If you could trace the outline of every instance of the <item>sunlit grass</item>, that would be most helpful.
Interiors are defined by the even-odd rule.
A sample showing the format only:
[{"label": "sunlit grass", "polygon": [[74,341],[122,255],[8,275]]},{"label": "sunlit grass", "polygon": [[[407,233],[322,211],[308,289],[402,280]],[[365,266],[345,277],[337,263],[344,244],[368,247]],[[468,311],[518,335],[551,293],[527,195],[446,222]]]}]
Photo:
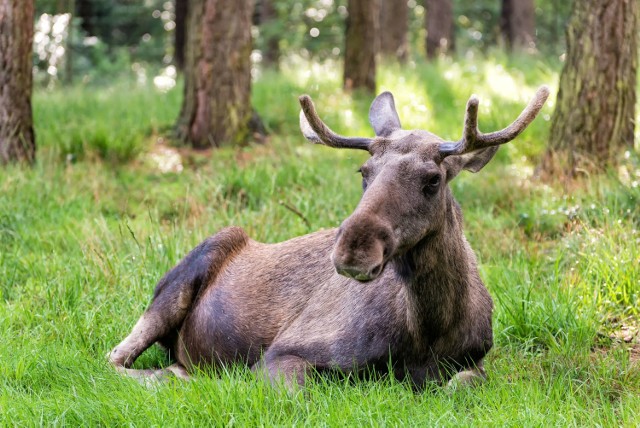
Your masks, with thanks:
[{"label": "sunlit grass", "polygon": [[38,145],[42,154],[61,158],[69,163],[88,157],[97,157],[108,162],[116,164],[129,161],[136,158],[148,146],[152,136],[162,133],[166,133],[177,116],[180,106],[180,92],[176,89],[164,95],[151,84],[141,85],[132,81],[117,81],[107,87],[95,87],[82,85],[50,91],[44,90],[36,91],[34,95],[34,119],[37,133]]},{"label": "sunlit grass", "polygon": [[[395,380],[359,381],[321,377],[312,380],[305,394],[290,396],[273,390],[242,367],[230,367],[218,376],[198,374],[194,383],[177,382],[150,389],[117,375],[105,362],[104,354],[122,339],[147,305],[156,281],[203,238],[229,224],[243,226],[253,238],[273,243],[316,230],[336,226],[353,210],[362,192],[356,170],[367,154],[309,145],[299,134],[297,95],[308,92],[314,99],[319,113],[332,128],[347,135],[373,135],[366,121],[370,95],[342,93],[339,64],[287,67],[281,75],[266,71],[254,84],[254,105],[272,133],[268,143],[202,154],[181,150],[183,172],[164,173],[146,157],[160,137],[166,139],[179,111],[180,86],[164,93],[121,80],[108,87],[76,87],[36,94],[34,102],[40,159],[33,169],[10,167],[0,170],[0,383],[0,425],[265,425],[385,425],[634,426],[640,415],[640,371],[628,348],[638,349],[638,335],[626,343],[620,330],[637,325],[640,284],[640,188],[611,174],[591,177],[570,192],[555,184],[543,184],[530,177],[544,147],[549,122],[538,118],[516,142],[500,150],[494,161],[478,174],[462,173],[451,185],[465,215],[465,232],[479,258],[481,273],[495,301],[494,325],[496,346],[487,359],[488,383],[476,389],[450,393],[439,389],[419,394]],[[555,70],[530,60],[498,58],[400,66],[386,64],[380,71],[379,90],[393,91],[403,124],[409,128],[424,128],[451,140],[459,138],[466,100],[472,92],[481,96],[480,128],[488,131],[510,124],[540,83],[556,84]],[[167,363],[162,353],[154,347],[138,360],[141,367]],[[631,152],[626,166],[629,178],[639,169],[636,154]],[[500,82],[515,89],[500,92]],[[304,219],[286,207],[294,206]]]}]

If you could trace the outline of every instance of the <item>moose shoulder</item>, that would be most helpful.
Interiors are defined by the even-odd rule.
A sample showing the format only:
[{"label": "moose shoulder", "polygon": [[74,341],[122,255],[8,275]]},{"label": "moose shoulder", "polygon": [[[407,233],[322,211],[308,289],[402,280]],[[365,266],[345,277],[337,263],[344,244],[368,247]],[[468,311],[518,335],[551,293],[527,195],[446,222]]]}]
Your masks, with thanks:
[{"label": "moose shoulder", "polygon": [[[308,140],[333,147],[367,150],[371,156],[361,167],[363,196],[355,210],[338,229],[317,232],[276,244],[264,244],[251,240],[241,228],[226,228],[204,241],[159,281],[151,304],[128,336],[108,354],[110,362],[120,371],[135,377],[156,378],[171,375],[186,378],[193,367],[243,362],[275,382],[282,378],[288,387],[303,383],[309,370],[337,369],[348,372],[370,369],[387,370],[390,360],[396,377],[410,377],[419,387],[429,380],[457,379],[466,382],[484,378],[483,358],[492,346],[492,301],[479,276],[475,256],[463,234],[462,214],[447,184],[463,169],[477,172],[492,159],[500,145],[512,140],[532,122],[549,94],[544,85],[517,119],[504,130],[483,134],[477,128],[478,99],[472,95],[467,105],[462,138],[456,142],[448,142],[426,131],[402,130],[392,95],[386,91],[374,100],[369,114],[376,138],[345,137],[335,134],[320,120],[309,96],[301,96],[300,126]],[[128,368],[145,349],[157,342],[166,348],[176,363],[164,369],[135,370]]]}]

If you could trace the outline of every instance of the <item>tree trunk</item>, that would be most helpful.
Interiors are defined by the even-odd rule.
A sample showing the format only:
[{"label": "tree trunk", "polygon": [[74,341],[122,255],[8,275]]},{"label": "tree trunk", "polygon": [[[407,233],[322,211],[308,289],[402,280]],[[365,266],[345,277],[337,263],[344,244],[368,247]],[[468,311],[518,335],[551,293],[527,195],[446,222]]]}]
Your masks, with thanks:
[{"label": "tree trunk", "polygon": [[384,55],[389,57],[394,56],[401,61],[406,61],[408,54],[408,43],[407,39],[408,27],[408,5],[407,0],[386,0],[382,2],[380,13],[380,27],[379,31],[380,39],[380,52]]},{"label": "tree trunk", "polygon": [[277,12],[274,6],[274,0],[263,0],[258,3],[259,10],[257,11],[258,17],[258,24],[260,27],[262,36],[264,39],[264,43],[262,55],[262,64],[268,68],[277,68],[279,63],[280,51],[279,46],[280,36],[277,27]]},{"label": "tree trunk", "polygon": [[68,9],[71,16],[68,26],[67,33],[67,38],[65,43],[66,47],[64,55],[64,65],[65,67],[64,80],[66,84],[70,84],[73,82],[74,74],[73,68],[74,52],[73,53],[75,41],[74,38],[73,23],[73,19],[76,15],[76,0],[68,0]]},{"label": "tree trunk", "polygon": [[427,58],[432,59],[442,54],[446,54],[454,51],[454,32],[453,9],[452,0],[426,0],[425,3],[426,12],[425,23],[427,33],[426,42],[426,50]]},{"label": "tree trunk", "polygon": [[236,144],[246,141],[249,136],[249,125],[252,115],[250,100],[251,82],[251,20],[254,3],[250,0],[190,0],[188,11],[188,25],[184,73],[185,77],[184,97],[180,116],[177,125],[178,136],[198,148]]},{"label": "tree trunk", "polygon": [[535,13],[534,0],[502,0],[502,5],[500,25],[502,34],[508,49],[512,51],[528,49],[535,49]]},{"label": "tree trunk", "polygon": [[344,86],[345,90],[358,89],[363,89],[371,92],[375,92],[376,82],[376,69],[377,35],[380,4],[380,0],[348,0],[348,15],[346,23],[344,79]]},{"label": "tree trunk", "polygon": [[95,14],[92,0],[78,0],[75,6],[75,12],[80,19],[80,25],[83,30],[90,36],[94,36],[96,32],[95,29]]},{"label": "tree trunk", "polygon": [[567,29],[567,50],[566,61],[561,75],[556,107],[551,124],[549,147],[542,164],[542,172],[553,175],[560,175],[570,178],[580,169],[597,170],[615,165],[618,156],[625,151],[633,148],[638,56],[639,8],[637,0],[584,0],[574,2],[573,11]]},{"label": "tree trunk", "polygon": [[31,100],[32,86],[32,57],[34,26],[34,0],[0,0],[0,164],[16,161],[30,163],[34,161],[36,148],[33,127]]},{"label": "tree trunk", "polygon": [[174,62],[178,70],[184,70],[185,60],[185,50],[187,27],[187,17],[189,0],[175,0],[175,22],[174,45]]}]

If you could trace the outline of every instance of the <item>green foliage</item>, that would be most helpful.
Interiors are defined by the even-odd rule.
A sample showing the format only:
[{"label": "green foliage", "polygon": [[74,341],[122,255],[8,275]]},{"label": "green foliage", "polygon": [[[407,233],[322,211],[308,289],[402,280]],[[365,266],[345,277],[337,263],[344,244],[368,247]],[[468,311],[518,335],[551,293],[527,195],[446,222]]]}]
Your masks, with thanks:
[{"label": "green foliage", "polygon": [[45,14],[54,15],[64,13],[72,13],[78,20],[83,32],[88,36],[98,37],[101,41],[112,49],[123,47],[129,48],[135,58],[145,60],[161,58],[164,52],[163,39],[165,31],[163,27],[163,20],[158,13],[166,10],[171,15],[166,18],[172,18],[173,7],[171,3],[166,4],[160,0],[147,0],[143,2],[133,2],[129,0],[75,0],[71,1],[49,0],[36,0],[36,17]]},{"label": "green foliage", "polygon": [[[128,0],[80,0],[66,1],[36,0],[36,28],[34,44],[34,62],[36,82],[51,84],[60,79],[67,81],[78,79],[83,81],[99,79],[113,79],[114,74],[130,73],[132,66],[138,63],[152,63],[156,69],[170,61],[172,49],[172,40],[175,16],[172,1],[148,0],[144,2],[132,2]],[[73,17],[69,22],[68,13]],[[57,20],[59,25],[53,25]]]},{"label": "green foliage", "polygon": [[[456,29],[456,41],[459,51],[469,50],[486,52],[490,49],[501,44],[500,20],[502,2],[498,1],[476,1],[472,2],[460,0],[454,0],[454,10]],[[570,15],[571,1],[562,2],[551,0],[536,0],[535,7],[536,48],[545,55],[558,56],[565,52],[565,25]]]},{"label": "green foliage", "polygon": [[344,21],[347,15],[346,6],[347,0],[282,0],[273,2],[277,17],[273,20],[258,26],[258,36],[256,40],[256,47],[261,50],[265,48],[266,41],[272,37],[278,37],[280,50],[285,53],[299,53],[308,58],[312,57],[317,59],[336,58],[340,57],[343,50],[344,40]]},{"label": "green foliage", "polygon": [[[632,152],[627,167],[629,179],[620,181],[616,175],[589,178],[572,192],[533,180],[533,167],[544,149],[551,105],[515,142],[501,149],[493,162],[478,174],[463,173],[450,184],[465,214],[466,234],[478,256],[482,275],[494,298],[495,347],[487,359],[488,383],[472,390],[448,391],[437,387],[418,395],[407,384],[387,378],[373,381],[314,376],[304,394],[293,396],[274,391],[244,367],[229,367],[216,374],[198,372],[193,383],[174,382],[149,388],[115,374],[103,356],[126,335],[148,303],[157,280],[204,237],[232,223],[244,227],[253,238],[271,243],[338,224],[355,208],[361,192],[356,170],[367,154],[310,145],[299,135],[297,95],[305,91],[314,97],[319,113],[334,130],[349,135],[373,135],[366,118],[370,96],[343,94],[335,62],[303,62],[284,67],[284,74],[263,73],[254,84],[254,105],[273,132],[268,143],[201,153],[180,149],[182,172],[164,172],[158,154],[178,112],[180,89],[158,92],[150,86],[120,80],[104,86],[83,86],[36,92],[34,100],[36,134],[39,140],[39,160],[32,170],[11,166],[0,170],[0,406],[0,425],[143,425],[336,426],[383,425],[634,426],[640,415],[640,371],[627,349],[639,345],[616,340],[623,326],[637,326],[640,280],[638,164]],[[419,63],[413,66],[384,65],[380,73],[380,90],[393,90],[401,119],[407,128],[424,128],[451,139],[459,138],[465,103],[471,92],[480,97],[479,127],[487,131],[510,124],[538,85],[557,81],[555,66],[497,56],[478,61]],[[169,363],[160,350],[154,348],[144,353],[136,366],[147,367]]]}]

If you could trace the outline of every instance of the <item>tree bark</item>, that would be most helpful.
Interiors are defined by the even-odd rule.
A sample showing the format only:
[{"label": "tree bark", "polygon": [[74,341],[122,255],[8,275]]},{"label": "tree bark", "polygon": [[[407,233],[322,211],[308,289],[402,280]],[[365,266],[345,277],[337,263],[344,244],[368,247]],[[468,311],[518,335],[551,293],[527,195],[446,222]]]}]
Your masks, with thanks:
[{"label": "tree bark", "polygon": [[185,60],[185,50],[187,27],[187,17],[189,0],[175,0],[175,21],[174,44],[174,62],[178,70],[184,70]]},{"label": "tree bark", "polygon": [[259,25],[261,29],[261,33],[264,39],[264,45],[262,55],[262,64],[268,68],[278,68],[280,55],[279,42],[279,35],[275,27],[277,16],[277,12],[274,6],[274,0],[263,0],[259,2],[259,9],[258,13],[259,17]]},{"label": "tree bark", "polygon": [[252,117],[252,110],[250,102],[251,80],[251,20],[254,3],[250,0],[191,0],[189,4],[188,17],[189,30],[187,36],[184,76],[185,80],[184,95],[181,113],[177,125],[177,132],[179,137],[197,148],[215,147],[245,142],[250,135],[249,124]]},{"label": "tree bark", "polygon": [[567,48],[566,61],[561,75],[556,107],[551,124],[549,148],[542,162],[542,172],[552,175],[560,175],[571,178],[580,168],[593,171],[615,166],[618,156],[625,151],[633,148],[638,60],[639,7],[637,0],[584,0],[574,2],[573,11],[567,29]]},{"label": "tree bark", "polygon": [[454,51],[455,46],[454,39],[454,30],[453,9],[452,0],[425,0],[425,7],[426,11],[425,24],[427,33],[426,42],[426,50],[427,58],[432,59],[440,55],[449,53]]},{"label": "tree bark", "polygon": [[80,27],[90,36],[95,36],[95,24],[94,19],[95,12],[93,6],[93,2],[90,0],[78,0],[75,6],[75,12],[80,19]]},{"label": "tree bark", "polygon": [[535,49],[535,13],[534,0],[502,0],[502,5],[500,25],[502,34],[508,49],[514,51],[529,49]]},{"label": "tree bark", "polygon": [[11,162],[21,162],[32,163],[35,158],[35,140],[33,126],[31,101],[32,87],[32,57],[34,26],[34,0],[0,0],[0,164]]},{"label": "tree bark", "polygon": [[380,4],[380,0],[348,0],[348,15],[346,23],[344,79],[344,86],[345,90],[362,89],[375,93],[376,83],[376,54],[378,50],[378,40],[377,36]]},{"label": "tree bark", "polygon": [[76,0],[68,0],[68,9],[71,16],[70,18],[69,25],[67,31],[67,38],[65,43],[66,47],[64,57],[64,65],[65,67],[64,80],[66,84],[70,84],[73,82],[74,74],[73,66],[74,54],[74,43],[75,45],[73,26],[73,18],[75,17],[76,9]]},{"label": "tree bark", "polygon": [[380,17],[380,27],[379,31],[380,39],[380,52],[384,55],[389,57],[393,56],[402,62],[406,61],[408,54],[408,42],[407,38],[408,28],[408,12],[409,10],[407,0],[386,0],[381,2]]}]

